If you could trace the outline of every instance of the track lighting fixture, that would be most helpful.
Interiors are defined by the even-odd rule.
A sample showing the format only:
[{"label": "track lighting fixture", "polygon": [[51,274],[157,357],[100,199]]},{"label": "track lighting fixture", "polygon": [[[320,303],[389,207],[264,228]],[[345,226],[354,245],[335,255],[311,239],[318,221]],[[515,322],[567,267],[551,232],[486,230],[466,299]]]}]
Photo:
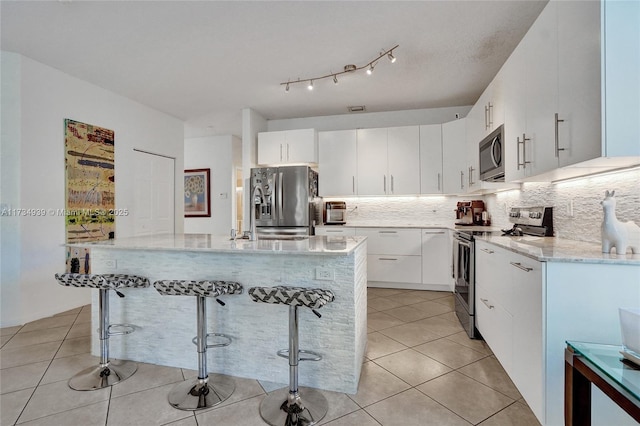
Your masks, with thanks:
[{"label": "track lighting fixture", "polygon": [[313,90],[314,86],[313,82],[316,80],[321,80],[327,78],[332,78],[334,84],[338,84],[338,80],[337,76],[343,74],[352,73],[366,68],[366,73],[370,76],[373,72],[374,68],[382,57],[387,56],[391,63],[395,63],[396,58],[393,54],[393,51],[400,46],[397,45],[390,49],[381,52],[379,56],[362,66],[358,66],[351,64],[346,65],[343,67],[343,71],[306,79],[289,80],[279,84],[285,86],[285,92],[289,92],[290,85],[304,82],[308,84],[307,87],[309,91]]}]

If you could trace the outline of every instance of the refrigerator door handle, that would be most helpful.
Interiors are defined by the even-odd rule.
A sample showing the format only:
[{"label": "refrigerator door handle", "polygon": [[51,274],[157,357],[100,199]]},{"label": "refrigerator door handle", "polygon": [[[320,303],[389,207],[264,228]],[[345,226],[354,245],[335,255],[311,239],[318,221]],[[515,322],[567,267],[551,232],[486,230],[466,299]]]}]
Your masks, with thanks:
[{"label": "refrigerator door handle", "polygon": [[276,198],[277,198],[278,205],[277,207],[278,211],[277,216],[279,221],[283,221],[283,212],[282,214],[283,206],[283,172],[278,172],[278,181],[276,190],[277,192]]}]

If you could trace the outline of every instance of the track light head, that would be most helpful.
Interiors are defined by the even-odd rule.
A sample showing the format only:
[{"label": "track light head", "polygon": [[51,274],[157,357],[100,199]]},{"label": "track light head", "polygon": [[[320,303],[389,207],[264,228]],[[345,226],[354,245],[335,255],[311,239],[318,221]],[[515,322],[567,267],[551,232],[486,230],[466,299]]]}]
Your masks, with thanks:
[{"label": "track light head", "polygon": [[395,63],[396,62],[396,58],[392,53],[392,52],[391,50],[388,54],[388,57],[391,63]]},{"label": "track light head", "polygon": [[366,72],[368,75],[372,75],[374,68],[374,66],[372,62],[370,65],[369,63],[369,67],[366,71]]},{"label": "track light head", "polygon": [[285,87],[285,92],[288,93],[290,89],[290,85],[288,81]]},{"label": "track light head", "polygon": [[308,90],[312,91],[314,87],[313,84],[313,80],[310,80],[309,83],[308,87],[307,85]]},{"label": "track light head", "polygon": [[338,84],[338,80],[336,75],[333,75],[333,80],[334,84]]}]

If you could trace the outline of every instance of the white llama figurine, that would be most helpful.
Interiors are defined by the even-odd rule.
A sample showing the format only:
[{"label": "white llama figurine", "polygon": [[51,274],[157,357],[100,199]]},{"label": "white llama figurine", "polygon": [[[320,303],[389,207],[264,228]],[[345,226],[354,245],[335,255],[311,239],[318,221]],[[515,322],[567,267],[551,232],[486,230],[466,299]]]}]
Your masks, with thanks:
[{"label": "white llama figurine", "polygon": [[625,255],[628,247],[635,254],[640,253],[640,227],[633,222],[622,222],[617,219],[615,213],[616,201],[614,197],[615,190],[610,192],[606,190],[604,199],[601,203],[604,211],[604,218],[602,224],[602,253],[610,253],[612,248],[616,247],[616,254]]}]

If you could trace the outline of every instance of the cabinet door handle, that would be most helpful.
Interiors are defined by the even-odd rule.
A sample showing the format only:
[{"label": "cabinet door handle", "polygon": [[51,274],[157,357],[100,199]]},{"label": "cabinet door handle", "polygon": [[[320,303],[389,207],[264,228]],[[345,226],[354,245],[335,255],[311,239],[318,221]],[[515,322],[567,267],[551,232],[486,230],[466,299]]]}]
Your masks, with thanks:
[{"label": "cabinet door handle", "polygon": [[327,230],[324,232],[331,233],[343,233],[343,231],[341,230]]},{"label": "cabinet door handle", "polygon": [[469,183],[469,187],[473,185],[474,185],[473,178],[473,173],[476,169],[471,166],[470,165],[468,172],[469,174],[468,179]]},{"label": "cabinet door handle", "polygon": [[425,231],[424,234],[427,235],[431,235],[442,234],[446,233],[444,231],[440,231],[434,232]]},{"label": "cabinet door handle", "polygon": [[355,176],[352,176],[352,193],[355,194]]},{"label": "cabinet door handle", "polygon": [[482,248],[481,251],[483,251],[489,254],[493,254],[494,252],[494,251],[487,249]]},{"label": "cabinet door handle", "polygon": [[394,191],[394,179],[393,175],[390,175],[390,179],[391,183],[390,187],[391,191],[390,191],[392,195]]},{"label": "cabinet door handle", "polygon": [[565,149],[559,147],[559,123],[563,122],[566,120],[559,119],[559,114],[555,112],[555,124],[554,122],[555,128],[555,157],[558,158],[559,156],[559,151],[564,151]]},{"label": "cabinet door handle", "polygon": [[287,147],[286,151],[287,157],[286,155],[286,160],[289,161],[289,145],[287,142]]},{"label": "cabinet door handle", "polygon": [[492,114],[493,104],[490,102],[489,101],[487,111],[488,109],[487,117],[488,115],[488,128],[486,129],[491,129],[493,125]]},{"label": "cabinet door handle", "polygon": [[397,234],[397,231],[377,231],[381,234]]},{"label": "cabinet door handle", "polygon": [[379,260],[392,261],[396,261],[399,259],[395,258],[378,258]]},{"label": "cabinet door handle", "polygon": [[440,191],[441,191],[441,174],[439,173],[437,173],[437,190]]},{"label": "cabinet door handle", "polygon": [[464,189],[464,175],[463,171],[460,171],[460,189]]},{"label": "cabinet door handle", "polygon": [[510,264],[518,268],[527,272],[529,272],[533,270],[533,268],[528,267],[524,266],[519,262],[510,262]]},{"label": "cabinet door handle", "polygon": [[485,130],[487,130],[489,128],[488,123],[488,107],[486,104],[484,107],[484,112],[485,126]]},{"label": "cabinet door handle", "polygon": [[493,309],[494,307],[494,305],[490,304],[488,300],[489,299],[482,299],[481,297],[481,301],[490,309]]},{"label": "cabinet door handle", "polygon": [[283,159],[283,148],[281,143],[280,145],[280,161],[284,160]]},{"label": "cabinet door handle", "polygon": [[386,195],[386,175],[383,175],[383,190]]},{"label": "cabinet door handle", "polygon": [[[517,145],[518,147],[517,152],[518,156],[517,169],[520,170],[521,165],[524,170],[526,168],[526,164],[530,164],[530,161],[526,161],[526,147],[525,143],[526,141],[530,141],[530,138],[526,138],[525,132],[524,134],[523,132],[523,137],[521,142],[519,136],[517,139]],[[520,162],[520,153],[519,146],[522,145],[522,162]]]}]

